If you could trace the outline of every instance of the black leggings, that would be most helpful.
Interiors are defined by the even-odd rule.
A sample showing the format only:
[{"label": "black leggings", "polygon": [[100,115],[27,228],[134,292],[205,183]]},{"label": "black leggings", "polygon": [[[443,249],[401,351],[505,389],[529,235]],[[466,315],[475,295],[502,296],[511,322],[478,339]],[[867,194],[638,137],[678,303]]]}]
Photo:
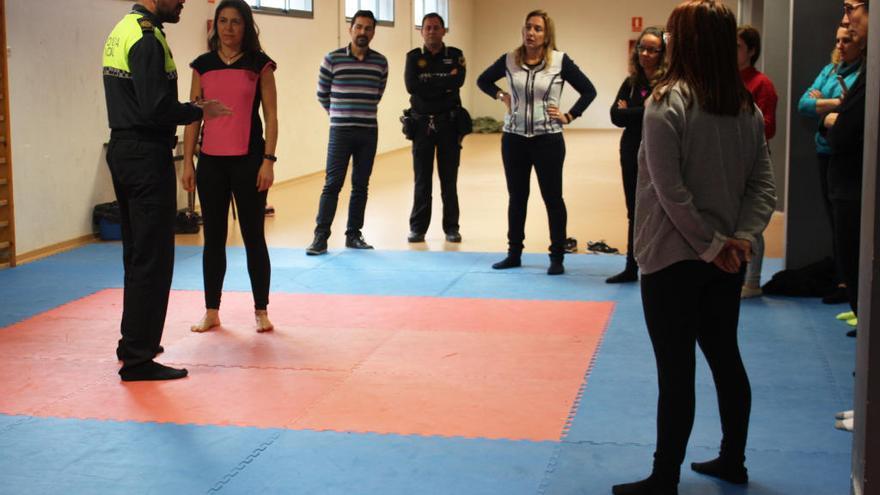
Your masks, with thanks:
[{"label": "black leggings", "polygon": [[695,411],[695,344],[699,345],[710,367],[716,387],[722,430],[721,456],[732,462],[742,462],[744,458],[751,404],[750,384],[739,351],[737,333],[743,272],[736,274],[725,273],[711,264],[700,261],[683,261],[642,277],[641,288],[645,318],[657,363],[659,392],[657,416],[657,445],[653,470],[658,476],[677,479],[693,424]]},{"label": "black leggings", "polygon": [[621,145],[620,154],[622,178],[624,189],[628,225],[627,232],[627,242],[626,269],[634,271],[638,268],[634,256],[633,244],[634,234],[634,219],[636,190],[638,171],[638,160],[637,158],[639,145],[637,142],[634,147],[632,144]]},{"label": "black leggings", "polygon": [[529,138],[510,133],[504,133],[502,139],[502,157],[509,196],[508,215],[508,237],[510,253],[518,255],[523,251],[524,232],[530,187],[531,170],[534,165],[540,189],[548,214],[551,243],[549,248],[551,258],[561,260],[564,256],[564,244],[566,237],[567,211],[562,195],[563,187],[563,166],[565,155],[565,143],[561,133],[547,134]]},{"label": "black leggings", "polygon": [[262,153],[243,156],[213,156],[200,154],[196,176],[204,223],[204,237],[203,268],[206,309],[219,309],[226,266],[226,254],[225,249],[228,230],[229,204],[234,197],[242,236],[246,250],[248,271],[253,293],[255,309],[266,310],[268,302],[271,268],[264,231],[265,210],[267,191],[257,192],[257,175],[262,162]]}]

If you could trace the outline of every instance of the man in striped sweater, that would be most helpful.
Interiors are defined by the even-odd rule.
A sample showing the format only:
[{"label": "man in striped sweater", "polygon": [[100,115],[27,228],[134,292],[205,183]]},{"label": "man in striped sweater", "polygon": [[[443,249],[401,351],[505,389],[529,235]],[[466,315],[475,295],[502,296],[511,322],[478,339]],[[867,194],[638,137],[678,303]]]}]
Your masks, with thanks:
[{"label": "man in striped sweater", "polygon": [[327,253],[327,241],[336,211],[339,193],[345,180],[349,159],[352,159],[352,188],[346,232],[346,247],[357,249],[373,249],[363,238],[361,231],[363,225],[369,180],[376,152],[378,131],[376,113],[387,82],[388,64],[384,56],[368,47],[375,33],[376,19],[371,11],[362,10],[355,13],[351,20],[350,28],[351,44],[326,54],[320,69],[317,93],[318,100],[330,116],[330,132],[327,156],[325,184],[320,199],[314,239],[305,252],[309,255],[318,255]]}]

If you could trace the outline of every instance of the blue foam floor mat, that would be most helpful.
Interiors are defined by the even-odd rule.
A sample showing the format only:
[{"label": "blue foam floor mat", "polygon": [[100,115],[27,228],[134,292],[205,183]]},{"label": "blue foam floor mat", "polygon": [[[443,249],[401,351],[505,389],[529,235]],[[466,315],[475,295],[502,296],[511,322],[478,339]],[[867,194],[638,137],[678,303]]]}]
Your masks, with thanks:
[{"label": "blue foam floor mat", "polygon": [[[638,284],[608,285],[603,280],[623,268],[622,256],[578,254],[566,257],[566,276],[547,277],[547,255],[526,254],[522,269],[499,272],[489,268],[500,253],[396,251],[334,251],[326,256],[308,257],[299,249],[272,249],[273,292],[594,301],[614,301],[614,311],[566,436],[558,443],[344,433],[43,418],[0,415],[0,493],[276,493],[609,494],[611,484],[635,480],[648,474],[655,433],[656,373],[642,314]],[[843,306],[825,306],[815,299],[764,297],[743,302],[740,341],[754,393],[748,459],[752,483],[745,489],[701,477],[684,468],[680,494],[836,495],[848,493],[851,435],[832,429],[834,412],[851,407],[856,341],[843,337],[847,327],[833,319]],[[121,248],[118,243],[96,244],[0,272],[0,328],[103,289],[122,286]],[[715,457],[720,434],[714,388],[706,365],[698,353],[697,414],[687,462]],[[174,290],[202,290],[201,247],[177,247]],[[243,248],[229,248],[225,290],[250,292]],[[765,279],[780,268],[780,261],[767,259],[764,266]]]}]

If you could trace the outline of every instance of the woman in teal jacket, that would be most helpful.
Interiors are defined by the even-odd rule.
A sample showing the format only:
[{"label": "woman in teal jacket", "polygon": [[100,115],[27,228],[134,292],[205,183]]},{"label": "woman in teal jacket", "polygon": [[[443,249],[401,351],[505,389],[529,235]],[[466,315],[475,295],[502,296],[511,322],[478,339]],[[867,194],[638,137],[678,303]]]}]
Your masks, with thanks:
[{"label": "woman in teal jacket", "polygon": [[[858,76],[862,66],[862,51],[850,34],[848,28],[842,26],[837,30],[835,50],[832,55],[832,62],[824,67],[814,82],[805,92],[799,101],[798,110],[802,115],[818,120],[838,107],[844,98],[844,86],[850,89]],[[833,222],[828,186],[828,167],[832,150],[826,138],[817,132],[815,138],[819,167],[819,175],[823,201],[830,224]],[[845,286],[840,285],[837,291],[825,297],[822,301],[827,303],[846,302]],[[838,256],[838,247],[833,243],[833,254],[836,263]],[[842,282],[843,278],[838,266],[836,279]]]}]

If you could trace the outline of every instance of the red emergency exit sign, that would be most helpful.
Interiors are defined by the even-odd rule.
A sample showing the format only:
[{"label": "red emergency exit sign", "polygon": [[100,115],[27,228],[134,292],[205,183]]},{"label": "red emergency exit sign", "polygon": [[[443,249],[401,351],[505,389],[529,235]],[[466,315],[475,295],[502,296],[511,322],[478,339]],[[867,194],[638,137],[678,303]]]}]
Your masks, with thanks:
[{"label": "red emergency exit sign", "polygon": [[632,17],[631,23],[632,31],[635,32],[640,33],[643,29],[643,18],[641,17]]}]

